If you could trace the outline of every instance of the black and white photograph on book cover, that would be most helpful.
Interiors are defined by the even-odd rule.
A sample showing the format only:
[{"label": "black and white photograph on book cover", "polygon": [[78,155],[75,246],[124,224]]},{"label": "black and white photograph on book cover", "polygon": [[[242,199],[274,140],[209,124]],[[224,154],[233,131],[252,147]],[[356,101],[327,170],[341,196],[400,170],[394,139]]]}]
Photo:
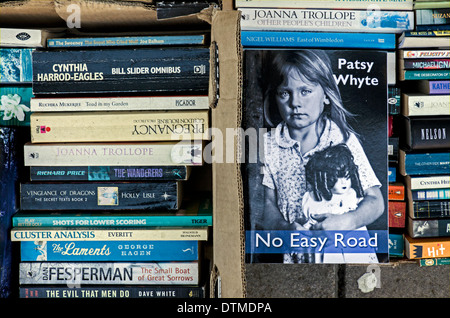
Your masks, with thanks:
[{"label": "black and white photograph on book cover", "polygon": [[244,188],[245,218],[245,247],[247,263],[388,263],[388,215],[387,210],[388,169],[387,52],[367,50],[279,49],[245,49],[244,54],[244,68],[242,137],[242,168]]}]

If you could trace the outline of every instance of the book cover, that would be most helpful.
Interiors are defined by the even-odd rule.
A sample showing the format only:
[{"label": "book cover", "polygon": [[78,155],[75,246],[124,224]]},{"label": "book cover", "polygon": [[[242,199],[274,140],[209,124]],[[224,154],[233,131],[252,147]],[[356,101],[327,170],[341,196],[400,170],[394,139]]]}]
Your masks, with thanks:
[{"label": "book cover", "polygon": [[23,143],[29,136],[29,130],[24,127],[0,127],[0,192],[1,194],[0,207],[0,299],[7,298],[11,296],[14,292],[15,283],[14,278],[15,265],[14,250],[9,234],[12,222],[11,218],[19,209],[19,193],[17,183],[25,179],[23,168],[23,161],[21,160],[23,149]]},{"label": "book cover", "polygon": [[34,113],[30,116],[31,138],[31,143],[62,142],[101,142],[154,141],[193,140],[209,140],[209,110],[193,110],[191,111],[150,111],[116,112],[54,112]]},{"label": "book cover", "polygon": [[150,227],[144,228],[130,227],[126,228],[88,227],[81,228],[65,227],[38,228],[34,227],[17,227],[11,229],[11,242],[34,241],[116,241],[143,241],[156,240],[171,241],[175,240],[200,241],[206,241],[208,238],[208,227]]},{"label": "book cover", "polygon": [[20,242],[20,261],[25,262],[39,261],[62,262],[81,262],[90,261],[94,262],[101,261],[113,262],[126,261],[144,262],[153,261],[198,261],[200,250],[198,242],[190,241],[84,241],[28,241]]},{"label": "book cover", "polygon": [[450,116],[403,116],[404,134],[400,137],[403,144],[405,146],[410,150],[422,150],[443,149],[450,148],[450,138],[447,134],[450,130]]},{"label": "book cover", "polygon": [[74,262],[21,262],[19,265],[19,285],[35,284],[50,285],[54,284],[87,285],[175,285],[195,285],[199,283],[199,262],[94,262],[86,263]]},{"label": "book cover", "polygon": [[32,52],[36,49],[26,48],[0,48],[0,83],[4,84],[6,83],[10,84],[25,83],[31,84],[33,79]]},{"label": "book cover", "polygon": [[450,237],[450,218],[425,219],[412,219],[411,217],[407,217],[408,221],[407,229],[409,236],[413,238],[430,237]]},{"label": "book cover", "polygon": [[41,29],[13,28],[6,28],[2,27],[0,30],[0,47],[12,47],[41,48],[46,46],[46,42],[49,37],[58,37],[63,35],[65,33],[60,29],[49,30]]},{"label": "book cover", "polygon": [[159,210],[163,209],[172,210],[177,210],[180,206],[182,194],[180,182],[174,181],[155,181],[153,182],[76,182],[71,183],[55,182],[32,182],[20,184],[20,206],[21,210],[129,210],[133,209],[142,210]]},{"label": "book cover", "polygon": [[58,38],[52,38],[47,40],[47,48],[83,48],[87,47],[92,48],[104,47],[149,46],[165,46],[182,45],[186,46],[195,45],[205,45],[205,35],[200,34],[185,35],[181,34],[179,35],[150,35],[130,36],[82,37]]},{"label": "book cover", "polygon": [[450,57],[450,50],[446,49],[435,49],[437,50],[423,48],[425,49],[410,50],[402,49],[404,50],[399,50],[399,57],[401,58],[408,59],[412,58],[416,59],[421,58],[421,59],[436,58],[445,58]]},{"label": "book cover", "polygon": [[56,97],[35,97],[31,99],[30,104],[31,111],[36,112],[52,112],[97,111],[134,111],[138,110],[142,111],[155,110],[176,110],[178,111],[200,109],[209,109],[209,100],[207,95],[164,96],[106,96],[90,95],[92,96],[77,97],[73,96],[69,97],[62,96]]},{"label": "book cover", "polygon": [[404,239],[403,234],[391,233],[389,233],[389,253],[390,257],[404,257]]},{"label": "book cover", "polygon": [[405,198],[405,185],[401,182],[397,182],[395,183],[389,183],[388,186],[388,200],[391,201],[403,201]]},{"label": "book cover", "polygon": [[[290,50],[275,50],[247,49],[245,53],[243,128],[251,137],[245,145],[245,160],[243,170],[245,213],[245,250],[247,263],[364,263],[388,261],[388,166],[387,53],[380,51],[300,49]],[[323,170],[337,162],[337,152],[339,158],[346,158],[345,170],[354,164],[364,170],[364,175],[353,170],[355,179],[343,187],[351,192],[361,183],[375,192],[380,210],[371,210],[372,220],[357,230],[333,230],[333,222],[348,215],[345,208],[353,199],[345,199],[347,191],[322,201],[314,199],[313,184],[316,175],[317,187],[323,188],[319,174],[325,171],[338,171],[336,167]],[[351,114],[341,130],[336,123],[334,113],[338,108]],[[328,223],[326,215],[319,216],[318,212],[343,213],[338,217],[330,219],[329,230],[321,230],[322,222]],[[314,142],[301,142],[297,140],[306,126],[314,138]],[[307,163],[317,163],[317,167],[307,166]],[[360,137],[350,132],[350,126]],[[341,207],[333,208],[334,203]],[[344,132],[349,133],[346,140]],[[336,185],[335,181],[327,184]]]},{"label": "book cover", "polygon": [[446,200],[450,199],[450,189],[446,188],[448,189],[438,189],[416,190],[411,190],[411,198],[413,201],[418,200]]},{"label": "book cover", "polygon": [[159,142],[114,143],[110,142],[104,143],[56,143],[34,144],[29,142],[24,145],[24,166],[31,166],[126,166],[132,164],[136,166],[166,166],[179,165],[198,166],[203,164],[203,143],[198,141],[175,141],[165,142],[161,141]]},{"label": "book cover", "polygon": [[238,9],[241,13],[241,30],[306,31],[315,31],[333,32],[337,29],[341,32],[363,32],[400,33],[404,31],[414,29],[414,11],[404,11],[354,10],[332,9],[298,9],[284,8],[280,9],[262,8],[247,8],[243,7]]},{"label": "book cover", "polygon": [[419,261],[419,265],[422,267],[435,266],[446,265],[450,265],[450,258],[431,258],[429,259],[420,259]]},{"label": "book cover", "polygon": [[417,93],[433,95],[447,95],[447,98],[450,98],[450,80],[418,80],[413,83],[415,84],[414,89]]},{"label": "book cover", "polygon": [[284,48],[303,48],[307,47],[316,48],[356,48],[379,49],[389,49],[394,50],[396,47],[396,34],[392,33],[361,33],[347,32],[343,33],[333,32],[321,32],[281,31],[241,31],[241,44],[246,48],[273,48],[277,47]]},{"label": "book cover", "polygon": [[146,181],[188,180],[192,170],[191,166],[180,165],[178,166],[76,166],[72,167],[64,166],[33,166],[29,167],[30,171],[30,181]]},{"label": "book cover", "polygon": [[0,126],[25,126],[29,127],[30,111],[30,101],[34,95],[33,96],[31,85],[9,85],[0,86]]},{"label": "book cover", "polygon": [[159,48],[78,50],[34,51],[33,56],[33,91],[35,95],[44,94],[119,93],[128,92],[154,94],[162,92],[173,93],[192,92],[207,93],[209,83],[209,48],[193,47],[171,47],[167,48]]},{"label": "book cover", "polygon": [[[450,218],[450,201],[448,198],[443,200],[435,200],[433,199],[428,201],[420,199],[413,199],[408,201],[409,206],[409,216],[414,219],[435,218]],[[450,192],[448,189],[447,192]]]},{"label": "book cover", "polygon": [[205,298],[207,294],[204,286],[197,286],[173,285],[169,286],[165,285],[157,286],[69,286],[47,286],[19,286],[19,298],[26,298],[62,299],[78,299],[82,298],[93,299],[116,299],[114,298],[126,299],[171,298]]},{"label": "book cover", "polygon": [[167,212],[163,210],[150,213],[144,213],[141,211],[128,211],[124,213],[109,211],[98,211],[94,212],[88,211],[53,211],[49,212],[37,211],[20,211],[14,214],[12,218],[12,225],[15,227],[59,227],[63,226],[78,227],[85,227],[89,226],[98,227],[122,227],[175,226],[198,227],[212,226],[212,200],[210,196],[204,196],[201,194],[196,194],[197,198],[184,199],[179,210]]},{"label": "book cover", "polygon": [[399,151],[399,173],[402,175],[425,175],[448,174],[450,173],[450,152],[443,151],[429,152],[405,151],[401,149]]},{"label": "book cover", "polygon": [[379,1],[375,2],[371,0],[359,0],[355,1],[337,0],[276,0],[278,1],[270,0],[235,0],[235,5],[237,8],[244,7],[262,7],[281,8],[285,7],[292,8],[332,8],[349,9],[378,10],[382,9],[389,10],[412,10],[413,6],[413,0],[401,0],[397,1],[395,0]]},{"label": "book cover", "polygon": [[412,238],[408,235],[405,235],[405,256],[410,259],[438,258],[449,257],[450,255],[450,238],[446,237],[426,238]]},{"label": "book cover", "polygon": [[[402,93],[401,106],[401,113],[405,116],[426,116],[432,118],[435,116],[450,116],[450,90],[447,94],[431,95],[424,93]],[[445,83],[430,83],[422,81],[423,84],[418,84],[432,89],[436,88],[440,92],[444,93],[445,87]],[[448,85],[450,81],[446,81]]]},{"label": "book cover", "polygon": [[445,24],[449,24],[450,22],[450,8],[440,8],[436,9],[419,9],[415,10],[416,22],[417,25],[422,25]]}]

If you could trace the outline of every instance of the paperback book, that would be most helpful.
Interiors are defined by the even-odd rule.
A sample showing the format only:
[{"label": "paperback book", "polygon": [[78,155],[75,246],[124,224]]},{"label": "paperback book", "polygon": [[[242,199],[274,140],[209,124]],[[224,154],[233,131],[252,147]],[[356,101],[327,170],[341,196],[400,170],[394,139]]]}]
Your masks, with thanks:
[{"label": "paperback book", "polygon": [[53,97],[35,97],[31,99],[30,104],[31,111],[36,112],[64,112],[87,111],[134,111],[138,110],[142,111],[155,110],[179,110],[209,109],[209,100],[207,95],[164,96],[99,96],[94,94],[87,97],[67,97],[63,96]]},{"label": "paperback book", "polygon": [[430,237],[450,237],[450,218],[443,218],[421,219],[414,219],[409,217],[407,218],[408,222],[407,229],[409,236],[413,238]]},{"label": "paperback book", "polygon": [[131,164],[138,166],[168,166],[179,165],[198,166],[203,164],[203,143],[198,141],[175,141],[165,142],[162,141],[158,142],[149,142],[115,143],[111,142],[101,143],[48,143],[34,144],[29,142],[24,145],[24,166],[127,166]]},{"label": "paperback book", "polygon": [[[421,93],[423,95],[422,96],[427,94],[432,95],[447,95],[447,98],[450,98],[450,80],[418,80],[413,84],[415,84],[414,88],[417,93]],[[427,99],[429,98],[427,97],[423,97]],[[435,98],[439,100],[439,97]]]},{"label": "paperback book", "polygon": [[29,127],[30,111],[30,101],[34,95],[33,96],[31,85],[2,85],[0,88],[0,126],[25,126]]},{"label": "paperback book", "polygon": [[99,142],[156,141],[191,140],[209,140],[209,110],[193,110],[191,111],[155,111],[105,112],[53,112],[33,113],[30,118],[31,138],[31,143],[80,142]]},{"label": "paperback book", "polygon": [[133,210],[176,210],[180,207],[182,196],[181,183],[176,181],[156,181],[152,182],[75,182],[71,183],[49,182],[29,182],[20,184],[20,206],[21,210]]},{"label": "paperback book", "polygon": [[[424,87],[423,92],[426,88],[435,89],[434,92],[440,92],[444,94],[429,95],[425,93],[403,93],[401,101],[401,113],[405,116],[422,116],[431,118],[434,116],[450,116],[450,92],[448,89],[445,95],[445,83],[442,83],[421,81],[421,84],[416,84]],[[446,84],[450,83],[448,80]]]},{"label": "paperback book", "polygon": [[326,9],[302,9],[282,8],[278,9],[264,8],[238,8],[241,13],[241,30],[262,30],[285,31],[314,31],[333,32],[337,29],[341,32],[363,32],[400,33],[405,31],[414,29],[414,11],[398,11],[360,10]]},{"label": "paperback book", "polygon": [[450,256],[450,238],[448,237],[419,238],[412,238],[408,235],[405,235],[405,256],[411,259],[415,259],[442,258]]},{"label": "paperback book", "polygon": [[352,9],[375,10],[413,10],[413,0],[389,0],[385,1],[361,0],[356,1],[334,0],[279,0],[275,1],[271,0],[235,0],[235,5],[237,8],[246,7],[253,7],[290,8],[329,8]]},{"label": "paperback book", "polygon": [[58,287],[49,285],[43,285],[41,286],[19,286],[19,298],[26,298],[62,299],[113,299],[117,298],[124,299],[136,299],[159,298],[205,298],[207,294],[204,286],[173,285],[141,286],[103,286],[99,285],[95,286],[81,286],[71,287],[58,285]]},{"label": "paperback book", "polygon": [[410,150],[431,150],[436,149],[441,150],[450,148],[450,138],[447,134],[450,130],[450,116],[403,116],[403,121],[404,133],[401,138],[405,149]]},{"label": "paperback book", "polygon": [[425,175],[448,174],[450,173],[450,152],[446,152],[445,150],[436,150],[435,152],[411,151],[407,151],[400,149],[399,152],[399,173],[402,175]]},{"label": "paperback book", "polygon": [[[428,201],[421,199],[414,199],[414,198],[408,202],[409,206],[409,216],[414,219],[424,219],[450,218],[450,199],[437,200],[433,199]],[[448,189],[445,191],[450,192],[450,190]]]},{"label": "paperback book", "polygon": [[32,52],[36,49],[28,48],[0,48],[0,84],[16,84],[20,83],[24,84],[26,83],[31,84],[33,79]]},{"label": "paperback book", "polygon": [[33,91],[35,95],[44,94],[119,93],[150,93],[154,94],[163,92],[180,94],[184,92],[199,93],[207,93],[209,82],[209,48],[193,47],[171,47],[167,48],[142,48],[83,50],[76,50],[34,51],[33,56]]},{"label": "paperback book", "polygon": [[438,30],[434,31],[406,31],[402,33],[398,39],[398,49],[413,48],[426,48],[430,49],[435,48],[444,48],[449,46],[450,36],[450,30]]},{"label": "paperback book", "polygon": [[27,262],[38,261],[43,262],[47,261],[64,262],[95,262],[105,261],[109,262],[130,261],[148,262],[151,261],[199,261],[200,251],[199,243],[194,241],[91,241],[69,241],[37,241],[33,242],[29,241],[20,242],[20,258],[22,262]]},{"label": "paperback book", "polygon": [[93,263],[67,262],[23,262],[19,264],[19,285],[34,285],[38,284],[47,285],[61,284],[80,285],[175,285],[194,285],[199,283],[199,262],[193,262],[97,262]]},{"label": "paperback book", "polygon": [[[247,131],[257,130],[245,145],[244,183],[246,262],[254,263],[383,263],[388,261],[388,137],[387,98],[388,94],[387,73],[387,53],[383,51],[301,49],[293,50],[246,49],[245,54],[245,72],[243,128]],[[352,200],[345,190],[341,194],[325,195],[327,184],[336,185],[333,181],[327,182],[318,176],[322,174],[334,175],[345,156],[344,176],[355,172],[355,181],[349,181],[346,190],[352,193],[361,186],[376,192],[381,208],[375,212],[377,216],[358,230],[320,230],[321,222],[326,222],[326,216],[319,216],[320,212],[340,213],[347,215],[345,210]],[[318,140],[311,145],[300,143],[295,136],[311,125]],[[336,106],[354,115],[348,118],[346,128],[341,130],[333,117]],[[358,198],[351,210],[356,209],[363,197]],[[317,195],[312,192],[313,188],[322,189]],[[358,168],[350,171],[355,164]]]},{"label": "paperback book", "polygon": [[12,28],[5,28],[1,27],[0,30],[1,37],[0,38],[0,47],[11,47],[18,48],[16,47],[39,48],[46,47],[46,42],[48,38],[53,37],[58,37],[63,35],[64,33],[62,29],[47,29],[49,30],[41,29]]}]

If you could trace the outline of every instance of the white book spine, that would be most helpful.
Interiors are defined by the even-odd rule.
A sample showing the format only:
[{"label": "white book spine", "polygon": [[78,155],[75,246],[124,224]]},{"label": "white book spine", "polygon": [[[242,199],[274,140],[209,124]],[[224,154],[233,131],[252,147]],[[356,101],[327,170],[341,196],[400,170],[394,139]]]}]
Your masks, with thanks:
[{"label": "white book spine", "polygon": [[405,109],[403,113],[407,116],[425,116],[446,115],[450,115],[450,95],[424,95],[404,95],[404,104]]}]

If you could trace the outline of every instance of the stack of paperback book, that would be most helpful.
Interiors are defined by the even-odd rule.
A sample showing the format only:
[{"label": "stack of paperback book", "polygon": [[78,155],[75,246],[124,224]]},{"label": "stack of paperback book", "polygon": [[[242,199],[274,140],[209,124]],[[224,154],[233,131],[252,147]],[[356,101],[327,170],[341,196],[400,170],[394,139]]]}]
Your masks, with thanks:
[{"label": "stack of paperback book", "polygon": [[11,217],[18,209],[18,183],[25,174],[23,170],[23,143],[29,140],[30,99],[32,98],[32,67],[31,56],[33,51],[37,48],[43,47],[46,39],[50,34],[54,35],[59,33],[28,29],[0,28],[0,163],[0,192],[2,196],[0,203],[0,298],[6,298],[14,292],[13,284],[11,280],[13,269],[12,245],[8,235],[11,225]]},{"label": "stack of paperback book", "polygon": [[204,143],[209,137],[209,106],[207,94],[209,79],[209,50],[206,35],[172,35],[137,36],[71,37],[49,39],[47,49],[33,51],[33,98],[31,102],[32,115],[30,121],[31,141],[24,145],[24,165],[30,168],[30,179],[20,184],[20,211],[14,216],[10,239],[20,242],[21,260],[19,272],[20,297],[68,298],[206,297],[202,266],[208,271],[204,250],[212,220],[211,197],[198,192],[191,178],[202,171]]},{"label": "stack of paperback book", "polygon": [[[397,1],[379,1],[289,0],[281,1],[259,0],[236,0],[236,8],[241,11],[241,42],[244,48],[245,81],[243,126],[247,129],[271,129],[258,144],[266,148],[259,162],[254,163],[250,154],[246,159],[245,180],[246,225],[246,250],[248,262],[299,262],[348,263],[387,262],[389,253],[388,194],[388,91],[397,96],[395,65],[396,37],[403,32],[414,29],[413,0]],[[332,249],[340,244],[330,241],[326,252],[320,247],[314,249],[305,242],[316,235],[327,235],[320,231],[310,231],[303,237],[300,229],[311,229],[312,213],[325,210],[338,214],[346,199],[342,199],[340,207],[329,208],[334,197],[320,200],[320,195],[311,195],[310,190],[329,186],[324,184],[312,184],[324,178],[309,179],[308,174],[336,171],[333,160],[321,162],[315,156],[319,151],[324,153],[339,143],[347,143],[352,150],[353,158],[359,167],[368,163],[377,180],[376,191],[380,190],[384,208],[363,227],[377,243],[373,250],[377,255],[368,257],[368,250],[354,248]],[[308,125],[317,125],[324,117],[338,122],[334,107],[343,108],[351,114],[346,119],[357,134],[361,143],[357,150],[336,131],[330,131],[328,125],[318,130],[318,139],[312,147],[299,137]],[[356,239],[364,232],[345,230],[333,232],[324,240],[335,239],[341,234],[350,239]],[[325,98],[312,103],[312,92],[321,88]],[[287,244],[288,237],[297,237],[303,244]],[[317,162],[317,171],[306,168],[309,162]],[[306,198],[318,205],[310,211]],[[361,179],[368,178],[367,170],[358,172]],[[309,113],[309,107],[318,111],[314,116]],[[332,75],[325,71],[325,64],[330,66]],[[319,170],[329,164],[329,170]],[[306,116],[311,121],[306,125]]]},{"label": "stack of paperback book", "polygon": [[415,9],[417,16],[417,30],[403,33],[399,40],[399,76],[403,82],[402,91],[401,127],[402,135],[400,155],[400,170],[404,177],[408,202],[407,234],[405,244],[406,256],[411,259],[436,260],[440,261],[450,256],[449,236],[450,208],[450,138],[448,134],[450,127],[450,31],[448,15],[450,10],[446,1],[429,2],[425,1],[415,1]]}]

